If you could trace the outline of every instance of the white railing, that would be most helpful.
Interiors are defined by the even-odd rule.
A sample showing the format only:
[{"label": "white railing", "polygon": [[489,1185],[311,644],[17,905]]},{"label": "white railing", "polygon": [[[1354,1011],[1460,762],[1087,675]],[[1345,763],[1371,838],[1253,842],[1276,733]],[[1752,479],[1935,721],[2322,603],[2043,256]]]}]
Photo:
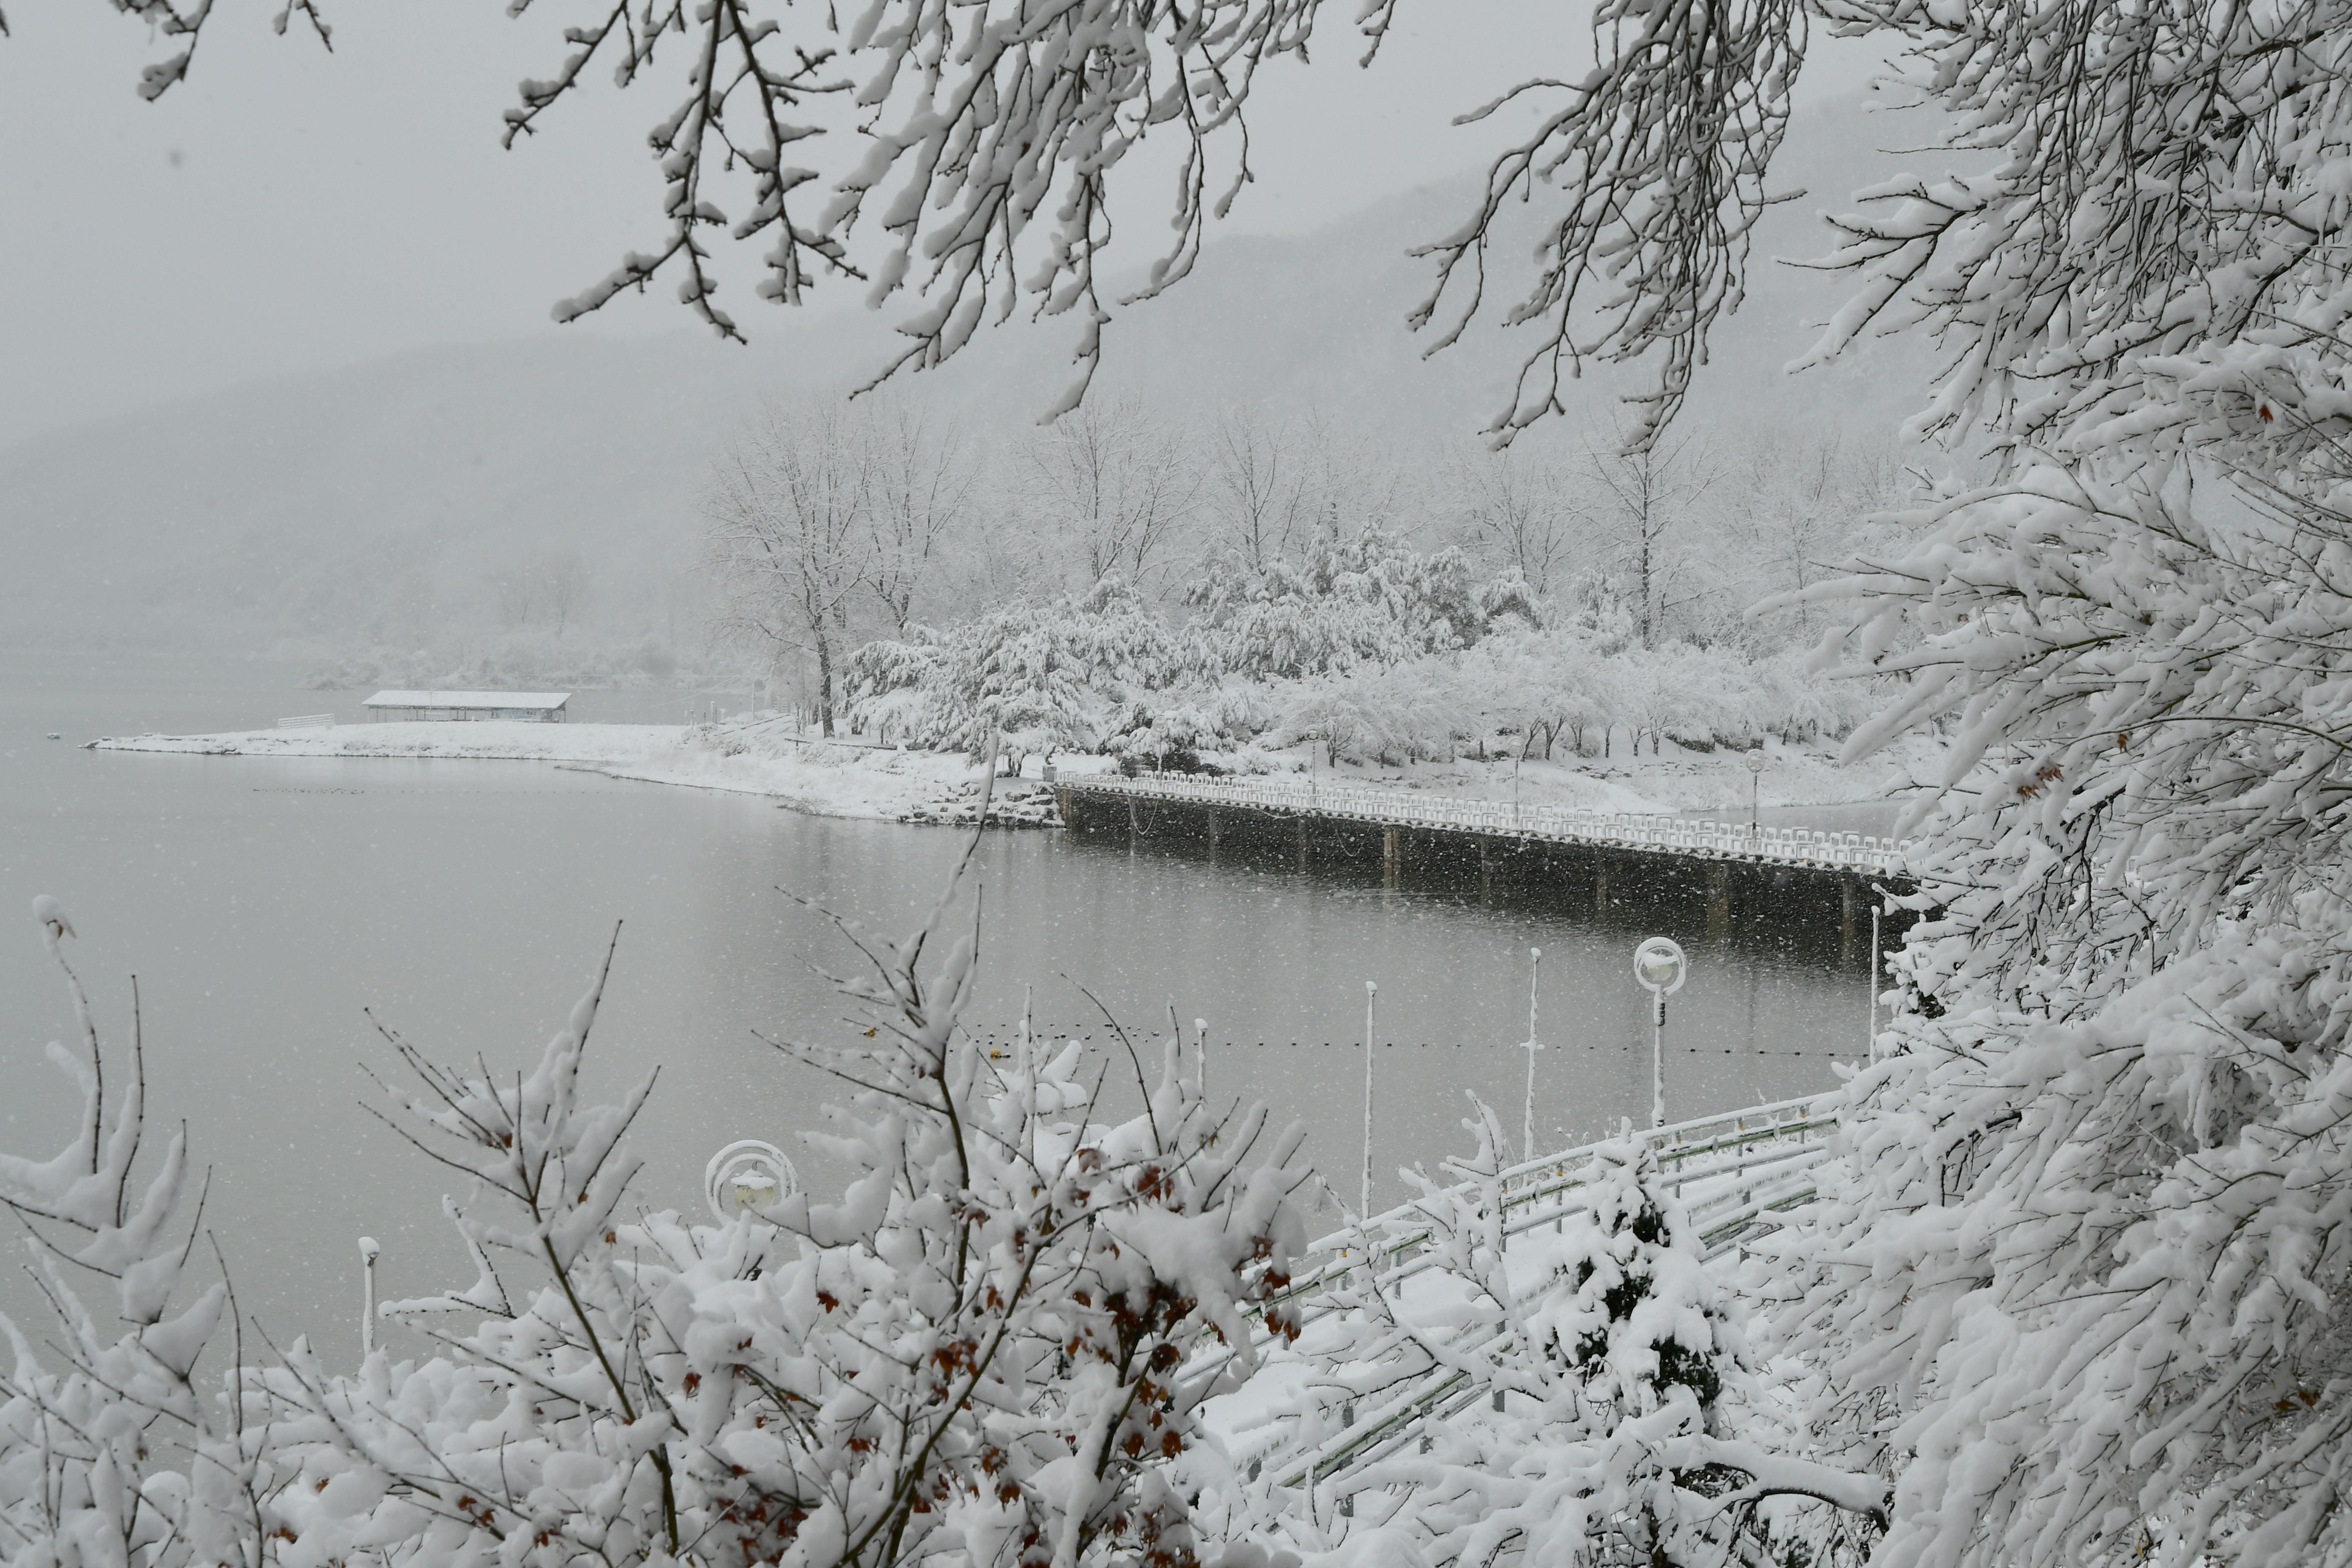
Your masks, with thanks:
[{"label": "white railing", "polygon": [[[1709,1234],[1716,1230],[1715,1211],[1727,1196],[1817,1162],[1825,1151],[1826,1135],[1835,1125],[1839,1095],[1832,1093],[1780,1101],[1633,1132],[1633,1138],[1648,1144],[1678,1196],[1686,1184],[1707,1184],[1707,1197],[1694,1194],[1687,1212]],[[1313,1241],[1283,1300],[1315,1297],[1363,1265],[1366,1237],[1370,1237],[1376,1270],[1385,1281],[1420,1271],[1416,1262],[1430,1240],[1419,1199],[1373,1216],[1365,1224]],[[1581,1145],[1506,1168],[1498,1174],[1507,1235],[1551,1221],[1578,1205],[1576,1197],[1597,1144]],[[1751,1181],[1726,1185],[1727,1179],[1753,1172]],[[1467,1194],[1476,1184],[1465,1180],[1455,1190]]]},{"label": "white railing", "polygon": [[1097,775],[1063,779],[1059,787],[1118,795],[1301,813],[1389,826],[1460,831],[1718,858],[1736,858],[1888,876],[1908,875],[1907,841],[1858,834],[1696,820],[1663,815],[1600,812],[1350,785],[1285,779]]},{"label": "white railing", "polygon": [[[1685,1211],[1709,1261],[1814,1196],[1813,1167],[1824,1160],[1840,1096],[1833,1093],[1755,1107],[1633,1134],[1650,1146],[1676,1193],[1694,1186]],[[1272,1489],[1310,1486],[1347,1491],[1357,1472],[1394,1449],[1424,1424],[1487,1396],[1487,1384],[1469,1369],[1490,1358],[1501,1342],[1473,1330],[1473,1340],[1457,1342],[1451,1366],[1437,1364],[1366,1398],[1360,1423],[1351,1398],[1339,1430],[1323,1424],[1228,1435],[1249,1458],[1248,1476]],[[1370,1263],[1384,1293],[1393,1297],[1410,1278],[1432,1267],[1426,1214],[1416,1202],[1374,1215],[1367,1226],[1318,1241],[1298,1281],[1282,1297],[1301,1326],[1310,1329],[1337,1307],[1326,1296],[1332,1286]],[[1594,1145],[1584,1145],[1500,1172],[1505,1239],[1557,1222],[1584,1205],[1579,1194]],[[1327,1360],[1311,1335],[1299,1347],[1311,1364]]]},{"label": "white railing", "polygon": [[277,720],[277,727],[281,729],[331,728],[336,726],[336,716],[331,713],[321,714],[281,717]]}]

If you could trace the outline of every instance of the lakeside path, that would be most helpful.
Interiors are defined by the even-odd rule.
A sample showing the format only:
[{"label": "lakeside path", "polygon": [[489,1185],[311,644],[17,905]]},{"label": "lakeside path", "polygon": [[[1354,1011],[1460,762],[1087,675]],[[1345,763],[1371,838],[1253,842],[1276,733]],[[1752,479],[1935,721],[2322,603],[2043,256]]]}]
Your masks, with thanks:
[{"label": "lakeside path", "polygon": [[[967,821],[982,772],[961,755],[887,749],[855,742],[804,741],[779,721],[694,725],[489,722],[394,722],[197,734],[104,737],[86,743],[94,750],[202,756],[538,762],[626,779],[759,795],[812,815],[897,821]],[[1508,761],[1428,763],[1400,769],[1342,767],[1324,773],[1350,784],[1489,800],[1506,800],[1601,811],[1681,814],[1712,810],[1745,818],[1752,782],[1764,811],[1853,809],[1858,829],[1884,831],[1860,816],[1892,816],[1887,803],[1933,759],[1906,753],[1848,768],[1836,765],[1825,748],[1785,748],[1772,744],[1761,779],[1751,781],[1743,754],[1669,748],[1664,757],[1525,763],[1515,773]],[[1059,759],[1066,775],[1108,770],[1109,758],[1084,756]],[[1047,820],[1044,799],[1032,798],[1012,816],[1032,826]]]}]

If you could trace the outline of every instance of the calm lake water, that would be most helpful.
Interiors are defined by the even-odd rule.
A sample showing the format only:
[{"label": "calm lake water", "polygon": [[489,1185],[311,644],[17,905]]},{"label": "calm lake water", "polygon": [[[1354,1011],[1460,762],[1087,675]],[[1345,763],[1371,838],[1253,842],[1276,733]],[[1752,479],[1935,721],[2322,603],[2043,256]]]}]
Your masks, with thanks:
[{"label": "calm lake water", "polygon": [[[356,1352],[357,1236],[380,1239],[384,1292],[397,1299],[472,1278],[438,1208],[452,1182],[365,1112],[366,1073],[397,1068],[366,1012],[438,1058],[518,1067],[535,1058],[624,921],[612,983],[590,1053],[592,1087],[609,1093],[656,1065],[661,1079],[638,1129],[646,1205],[698,1207],[702,1164],[720,1143],[756,1135],[783,1145],[819,1187],[841,1175],[795,1141],[829,1089],[753,1037],[835,1030],[843,1010],[810,968],[849,957],[782,886],[896,931],[928,908],[961,843],[952,831],[807,817],[758,799],[639,784],[533,763],[225,759],[87,752],[74,743],[100,733],[244,728],[333,705],[275,668],[127,670],[53,660],[0,681],[0,1149],[45,1157],[63,1142],[70,1099],[38,1053],[70,1020],[26,912],[37,892],[58,896],[80,931],[68,947],[110,1042],[125,1045],[133,973],[143,1002],[152,1110],[166,1124],[184,1120],[215,1183],[208,1210],[248,1315],[279,1342],[300,1331],[337,1357]],[[1764,910],[1710,938],[1697,905],[1645,903],[1636,889],[1597,915],[1587,889],[1380,887],[1378,868],[1316,867],[1037,832],[992,834],[981,855],[988,915],[975,1028],[1008,1028],[1028,994],[1049,1029],[1100,1036],[1102,1019],[1079,985],[1147,1036],[1168,1010],[1210,1021],[1212,1090],[1262,1099],[1308,1125],[1310,1153],[1351,1198],[1360,1154],[1364,981],[1379,982],[1374,1201],[1402,1196],[1395,1167],[1466,1151],[1467,1091],[1487,1100],[1516,1141],[1520,1124],[1530,945],[1542,946],[1538,1142],[1560,1146],[1649,1111],[1647,1000],[1629,978],[1633,942],[1654,931],[1682,941],[1694,963],[1668,1024],[1668,1112],[1678,1119],[1833,1086],[1832,1058],[1864,1047],[1866,952],[1842,948],[1836,918],[1780,924]],[[582,718],[677,720],[685,695],[586,695]]]}]

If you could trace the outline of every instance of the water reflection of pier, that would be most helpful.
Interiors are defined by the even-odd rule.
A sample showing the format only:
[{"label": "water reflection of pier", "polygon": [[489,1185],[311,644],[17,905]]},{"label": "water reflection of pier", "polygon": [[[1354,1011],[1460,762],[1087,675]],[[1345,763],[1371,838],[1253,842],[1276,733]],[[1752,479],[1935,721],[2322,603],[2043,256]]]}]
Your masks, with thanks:
[{"label": "water reflection of pier", "polygon": [[1776,922],[1825,921],[1834,906],[1843,957],[1852,955],[1875,893],[1908,893],[1914,889],[1904,842],[1864,835],[1699,821],[1664,816],[1588,812],[1360,786],[1177,775],[1132,778],[1110,775],[1062,780],[1055,787],[1061,820],[1075,832],[1176,841],[1204,847],[1213,859],[1227,850],[1293,856],[1301,873],[1312,863],[1379,864],[1384,888],[1475,879],[1482,898],[1501,883],[1589,893],[1595,914],[1632,899],[1702,898],[1709,936],[1727,933],[1737,910],[1767,914]]}]

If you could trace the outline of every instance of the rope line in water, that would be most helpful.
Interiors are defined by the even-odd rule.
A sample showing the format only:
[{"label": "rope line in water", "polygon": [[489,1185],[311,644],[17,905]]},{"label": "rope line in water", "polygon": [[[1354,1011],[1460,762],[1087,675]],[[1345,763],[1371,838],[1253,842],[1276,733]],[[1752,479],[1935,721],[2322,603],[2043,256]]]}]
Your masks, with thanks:
[{"label": "rope line in water", "polygon": [[[1679,1047],[1666,1047],[1664,1054],[1810,1058],[1850,1059],[1858,1054],[1829,1048],[1799,1049]],[[1515,1051],[1524,1049],[1524,1042],[1454,1042],[1451,1046],[1425,1041],[1409,1043],[1391,1040],[1377,1042],[1381,1048],[1497,1049]],[[1278,1046],[1331,1048],[1333,1042],[1265,1041],[1212,1041],[1213,1049]],[[1040,1034],[1035,1037],[1044,1044],[1076,1042],[1088,1045],[1111,1043],[1115,1037],[1087,1034]],[[1017,1030],[967,1030],[983,1044],[1010,1046],[1017,1037]],[[1612,1046],[1570,1047],[1587,1051],[1649,1052],[1650,1047],[1623,1044]],[[1142,1030],[1131,1032],[1130,1038],[1137,1041],[1160,1038]],[[1361,1051],[1360,1041],[1337,1042],[1341,1049]]]}]

